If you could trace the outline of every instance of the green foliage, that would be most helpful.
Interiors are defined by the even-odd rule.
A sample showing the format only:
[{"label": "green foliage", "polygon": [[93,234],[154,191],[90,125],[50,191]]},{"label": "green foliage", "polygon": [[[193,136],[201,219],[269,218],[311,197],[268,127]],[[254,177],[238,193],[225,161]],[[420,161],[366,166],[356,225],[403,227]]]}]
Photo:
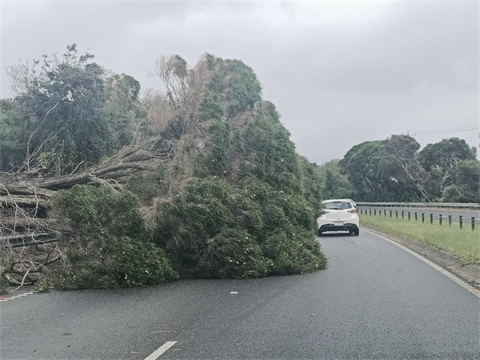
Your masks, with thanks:
[{"label": "green foliage", "polygon": [[95,187],[87,185],[77,185],[69,190],[62,190],[56,193],[52,201],[56,213],[58,217],[68,220],[73,231],[77,234],[88,237],[97,234],[106,234],[121,237],[126,236],[137,240],[146,241],[151,238],[139,209],[139,204],[137,198],[131,193],[127,191],[117,192],[108,187]]},{"label": "green foliage", "polygon": [[[156,171],[146,171],[137,175],[132,175],[127,178],[126,189],[138,196],[142,203],[148,205],[152,204],[153,199],[159,196],[165,192],[168,180],[169,170],[168,163],[162,162]],[[178,166],[176,171],[179,171]]]},{"label": "green foliage", "polygon": [[[179,268],[184,272],[183,276],[233,278],[264,276],[268,274],[279,274],[300,273],[325,268],[325,260],[315,239],[315,215],[303,194],[287,194],[254,177],[245,178],[236,186],[229,185],[225,178],[210,177],[193,181],[184,195],[176,197],[173,201],[159,204],[157,214],[155,241],[167,251]],[[274,234],[281,237],[282,242],[271,238]]]},{"label": "green foliage", "polygon": [[129,191],[117,192],[107,187],[96,187],[85,185],[77,185],[71,189],[59,191],[53,198],[53,206],[59,217],[65,219],[72,229],[72,233],[68,238],[63,240],[67,253],[67,264],[63,269],[55,271],[51,276],[56,287],[64,289],[77,288],[103,288],[126,287],[153,284],[159,283],[175,279],[177,275],[171,268],[164,251],[149,241],[151,237],[140,212],[137,198]]},{"label": "green foliage", "polygon": [[[219,96],[211,91],[207,91],[205,95],[204,99],[200,107],[200,117],[201,121],[206,121],[212,119],[223,120],[226,115],[226,110],[219,100]],[[214,77],[215,79],[215,74]]]},{"label": "green foliage", "polygon": [[469,147],[465,140],[457,138],[451,138],[449,139],[444,139],[440,142],[428,145],[418,153],[419,160],[426,171],[431,171],[436,166],[445,169],[446,171],[459,160],[468,160],[475,159],[475,151],[469,148]]},{"label": "green foliage", "polygon": [[259,245],[249,233],[242,229],[231,229],[223,229],[222,231],[206,241],[206,246],[199,259],[196,272],[201,278],[250,278],[261,277],[267,275],[270,262],[263,256]]},{"label": "green foliage", "polygon": [[22,162],[25,156],[26,148],[26,139],[21,120],[21,112],[18,103],[11,99],[0,99],[0,171],[10,170],[18,164]]},{"label": "green foliage", "polygon": [[319,167],[315,164],[310,163],[306,158],[300,156],[300,160],[303,178],[304,196],[307,201],[309,205],[314,211],[315,218],[318,218],[322,209],[322,204],[321,202],[323,198],[322,179],[318,171]]},{"label": "green foliage", "polygon": [[444,188],[442,195],[442,201],[447,202],[480,202],[480,162],[476,160],[462,160],[464,161],[459,161],[454,165],[452,174],[453,180],[453,184]]},{"label": "green foliage", "polygon": [[8,71],[11,75],[12,85],[17,91],[17,95],[13,99],[1,102],[0,121],[1,129],[0,138],[0,170],[10,170],[26,161],[34,166],[36,159],[48,175],[57,175],[66,174],[99,162],[102,157],[110,155],[124,145],[131,143],[133,132],[137,117],[136,108],[140,86],[136,80],[127,75],[112,75],[107,77],[104,69],[90,60],[94,57],[88,53],[79,56],[75,43],[67,48],[62,60],[50,59],[45,54],[42,61],[34,61],[33,66],[22,64],[10,67]]},{"label": "green foliage", "polygon": [[228,183],[223,179],[207,178],[203,180],[196,180],[189,186],[185,195],[176,197],[172,202],[159,203],[157,211],[157,226],[155,236],[155,241],[180,263],[186,273],[194,272],[200,256],[205,249],[207,240],[215,236],[224,228],[234,227],[234,218],[227,205],[227,200],[230,190]]},{"label": "green foliage", "polygon": [[132,143],[133,136],[139,115],[138,108],[140,88],[140,84],[137,80],[130,76],[125,74],[115,74],[105,79],[105,99],[102,110],[102,116],[107,123],[109,136],[107,146],[107,153],[109,154],[119,150],[123,145],[128,145]]},{"label": "green foliage", "polygon": [[332,160],[317,168],[317,173],[319,177],[324,200],[325,199],[352,199],[356,198],[356,189],[349,181],[347,175],[341,173],[339,164],[339,160]]},{"label": "green foliage", "polygon": [[176,279],[177,275],[172,269],[162,249],[151,243],[140,242],[128,237],[121,237],[105,235],[93,240],[86,249],[79,246],[75,243],[70,243],[67,249],[68,264],[66,268],[54,273],[55,286],[60,289],[104,288],[128,287],[157,284]]},{"label": "green foliage", "polygon": [[[440,199],[441,196],[445,199],[458,199],[462,197],[462,189],[458,187],[458,180],[457,176],[458,172],[457,163],[466,160],[476,160],[476,148],[470,149],[468,145],[465,141],[458,138],[445,139],[435,144],[429,144],[418,153],[419,160],[423,167],[429,174],[429,178],[428,183],[429,187],[429,191],[434,199]],[[471,199],[473,196],[466,196]],[[478,183],[477,180],[472,183]]]},{"label": "green foliage", "polygon": [[302,184],[302,173],[299,158],[295,151],[295,147],[289,138],[290,135],[287,129],[280,123],[278,114],[273,104],[265,102],[256,109],[254,121],[250,122],[247,128],[241,136],[240,143],[237,151],[240,152],[242,157],[247,158],[253,154],[255,159],[254,164],[249,171],[258,178],[266,182],[276,189],[281,190],[287,193],[300,193],[303,191]]},{"label": "green foliage", "polygon": [[272,263],[270,273],[274,275],[300,274],[314,270],[324,269],[326,266],[326,259],[312,239],[312,233],[301,228],[297,227],[293,227],[290,232],[282,231],[274,231],[271,235],[270,234],[262,245],[266,258],[272,259]]},{"label": "green foliage", "polygon": [[47,273],[42,276],[34,283],[34,287],[35,291],[42,293],[46,293],[51,291],[55,286],[54,279],[54,277]]},{"label": "green foliage", "polygon": [[[446,139],[434,144],[429,144],[419,153],[420,144],[411,137],[403,135],[393,135],[384,141],[366,142],[353,146],[339,163],[341,172],[345,173],[348,177],[348,181],[354,186],[356,200],[361,201],[404,201],[408,202],[421,201],[474,202],[479,200],[479,175],[478,171],[479,163],[476,159],[476,148],[470,149],[465,141],[457,138]],[[343,182],[340,176],[332,174],[330,183],[337,185]],[[354,194],[350,196],[336,196],[334,191],[332,198],[341,197],[352,198]],[[324,195],[332,193],[327,185]]]},{"label": "green foliage", "polygon": [[357,198],[361,200],[367,200],[371,201],[378,200],[387,200],[388,195],[384,188],[384,183],[383,174],[379,173],[380,149],[383,141],[369,141],[353,146],[346,154],[339,164],[342,171],[348,174],[348,179],[354,186],[357,191]]},{"label": "green foliage", "polygon": [[253,70],[241,61],[237,60],[224,60],[209,54],[206,57],[209,70],[213,72],[210,82],[207,86],[207,91],[201,107],[201,114],[200,118],[203,120],[216,119],[222,119],[226,116],[232,118],[241,112],[253,107],[257,102],[261,100],[261,86]]},{"label": "green foliage", "polygon": [[227,171],[230,149],[230,128],[229,124],[218,119],[210,128],[211,138],[210,152],[206,158],[205,166],[206,174],[211,175],[224,176]]},{"label": "green foliage", "polygon": [[412,137],[401,135],[394,135],[383,141],[369,141],[353,146],[339,163],[341,171],[348,174],[348,179],[354,186],[356,190],[357,200],[378,201],[429,201],[429,196],[427,189],[427,175],[418,161],[417,152],[420,146]]}]

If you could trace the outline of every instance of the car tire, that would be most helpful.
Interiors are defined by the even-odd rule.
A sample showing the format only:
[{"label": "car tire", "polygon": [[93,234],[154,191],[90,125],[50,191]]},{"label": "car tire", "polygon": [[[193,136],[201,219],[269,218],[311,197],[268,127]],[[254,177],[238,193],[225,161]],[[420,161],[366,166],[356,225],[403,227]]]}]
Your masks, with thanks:
[{"label": "car tire", "polygon": [[354,235],[357,236],[359,235],[359,229],[355,229],[357,230],[354,230]]},{"label": "car tire", "polygon": [[317,234],[319,238],[320,237],[323,235],[323,232],[319,230],[318,230]]}]

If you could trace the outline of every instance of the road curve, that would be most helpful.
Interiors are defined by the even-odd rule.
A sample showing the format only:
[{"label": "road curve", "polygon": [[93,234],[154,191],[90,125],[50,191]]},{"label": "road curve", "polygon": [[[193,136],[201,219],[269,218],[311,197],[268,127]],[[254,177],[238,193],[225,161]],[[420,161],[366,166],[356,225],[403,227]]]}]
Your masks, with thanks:
[{"label": "road curve", "polygon": [[[360,236],[326,236],[319,239],[330,263],[327,270],[311,274],[250,280],[190,280],[142,288],[101,291],[73,291],[31,295],[1,303],[1,359],[144,359],[155,351],[163,352],[159,359],[438,359],[480,359],[480,336],[479,299],[440,272],[398,247],[372,234],[362,231]],[[156,350],[169,341],[164,350]]]}]

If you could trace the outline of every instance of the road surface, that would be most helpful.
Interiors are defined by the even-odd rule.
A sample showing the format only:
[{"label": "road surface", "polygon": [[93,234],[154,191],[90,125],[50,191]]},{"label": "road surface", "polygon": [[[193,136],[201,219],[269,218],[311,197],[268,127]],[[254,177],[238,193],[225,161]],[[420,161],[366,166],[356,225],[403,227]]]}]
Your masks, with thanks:
[{"label": "road surface", "polygon": [[480,299],[437,270],[396,246],[362,229],[360,236],[326,236],[319,239],[329,260],[328,270],[305,275],[246,280],[190,280],[142,288],[110,290],[54,292],[47,294],[35,294],[0,303],[1,319],[1,359],[147,359],[153,359],[161,353],[159,360],[168,359],[480,359]]}]

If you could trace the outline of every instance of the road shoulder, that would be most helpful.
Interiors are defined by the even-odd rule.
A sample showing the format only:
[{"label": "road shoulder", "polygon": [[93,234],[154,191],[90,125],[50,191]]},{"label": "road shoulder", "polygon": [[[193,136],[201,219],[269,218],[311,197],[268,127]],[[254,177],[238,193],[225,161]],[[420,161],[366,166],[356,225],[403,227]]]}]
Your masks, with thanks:
[{"label": "road shoulder", "polygon": [[439,266],[449,271],[475,287],[480,288],[480,266],[473,264],[466,264],[451,254],[427,244],[419,242],[397,234],[383,230],[379,230],[375,228],[362,225],[361,227],[366,229],[376,234],[383,236],[408,248],[428,259]]}]

